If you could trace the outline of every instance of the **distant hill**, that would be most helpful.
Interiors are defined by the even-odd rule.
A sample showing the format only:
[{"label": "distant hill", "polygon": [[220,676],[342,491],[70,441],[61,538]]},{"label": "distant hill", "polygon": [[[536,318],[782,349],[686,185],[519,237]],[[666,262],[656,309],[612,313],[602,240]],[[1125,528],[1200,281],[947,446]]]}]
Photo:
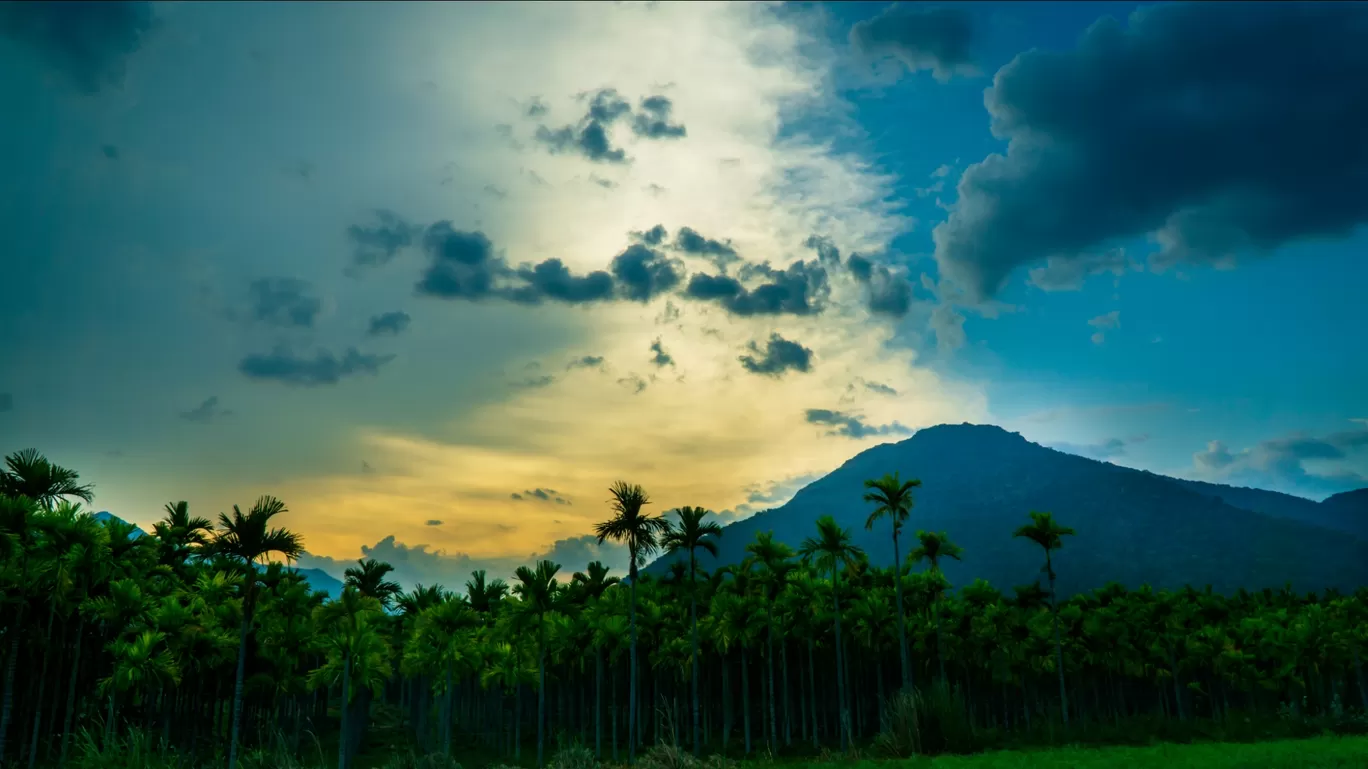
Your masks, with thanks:
[{"label": "distant hill", "polygon": [[[340,595],[343,589],[343,583],[334,577],[319,569],[295,569],[296,572],[303,576],[313,590],[324,592],[331,598],[335,598]],[[92,515],[94,519],[102,522],[111,520],[128,523],[106,511],[101,511]],[[136,526],[130,533],[130,538],[135,539],[149,535]]]},{"label": "distant hill", "polygon": [[[903,539],[903,556],[912,549],[916,529],[943,530],[964,549],[963,561],[944,565],[948,579],[960,586],[982,576],[1003,591],[1039,579],[1043,559],[1039,548],[1011,535],[1032,510],[1052,511],[1058,521],[1077,530],[1055,560],[1062,594],[1094,589],[1112,580],[1133,588],[1145,582],[1157,588],[1208,585],[1221,592],[1293,585],[1297,590],[1351,589],[1368,584],[1368,542],[1323,525],[1361,509],[1361,495],[1327,506],[1277,494],[1179,480],[1051,450],[994,426],[962,424],[926,428],[905,441],[877,446],[858,454],[835,471],[803,488],[785,505],[727,526],[716,559],[703,555],[704,567],[738,562],[756,533],[768,530],[794,548],[813,533],[816,518],[832,514],[877,565],[889,566],[893,559],[888,523],[877,524],[872,532],[863,527],[871,506],[863,502],[863,480],[894,472],[923,481]],[[660,575],[668,561],[662,558],[646,569]],[[1267,507],[1267,513],[1245,508],[1238,503]]]},{"label": "distant hill", "polygon": [[1275,517],[1299,521],[1352,534],[1363,539],[1368,539],[1368,488],[1335,495],[1319,503],[1297,496],[1259,489],[1236,487],[1191,480],[1171,479],[1176,482],[1203,495],[1220,499],[1233,506]]}]

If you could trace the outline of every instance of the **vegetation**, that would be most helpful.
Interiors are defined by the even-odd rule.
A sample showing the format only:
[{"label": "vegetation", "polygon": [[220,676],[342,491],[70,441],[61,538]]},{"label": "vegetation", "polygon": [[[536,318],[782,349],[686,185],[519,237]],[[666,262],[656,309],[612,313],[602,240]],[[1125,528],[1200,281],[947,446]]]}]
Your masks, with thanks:
[{"label": "vegetation", "polygon": [[[1072,532],[1047,513],[1032,513],[1014,535],[1043,551],[1045,581],[1003,593],[981,579],[954,591],[939,566],[961,552],[946,532],[916,531],[914,547],[897,570],[877,568],[833,517],[823,517],[796,552],[766,532],[746,544],[741,562],[705,572],[692,555],[713,552],[723,533],[702,509],[683,508],[670,518],[648,514],[649,497],[639,486],[617,483],[598,538],[624,543],[631,556],[625,585],[597,563],[569,576],[547,561],[519,569],[511,585],[476,571],[459,594],[439,585],[400,589],[386,564],[365,560],[347,571],[343,594],[331,601],[288,567],[305,543],[286,527],[287,506],[268,495],[211,523],[181,502],[169,504],[150,536],[116,519],[97,520],[81,508],[93,495],[77,474],[29,450],[7,457],[0,478],[0,631],[4,693],[0,713],[0,762],[7,766],[185,766],[183,760],[248,769],[334,762],[339,769],[364,769],[381,752],[392,768],[521,761],[523,745],[535,740],[537,765],[586,767],[610,760],[676,769],[726,763],[721,755],[807,759],[833,749],[855,755],[904,758],[1057,744],[1260,739],[1368,732],[1368,690],[1361,659],[1368,642],[1368,589],[1348,594],[1106,588],[1057,600],[1053,559]],[[1233,763],[1202,746],[1137,748],[1125,754],[1035,753],[1029,766],[1198,766],[1269,766],[1342,767],[1363,742],[1327,739]],[[898,532],[909,516],[916,481],[872,480],[863,499]],[[908,765],[954,768],[1023,766],[1019,754],[987,754]],[[658,579],[639,571],[660,550],[686,555]],[[752,740],[758,723],[765,751]]]}]

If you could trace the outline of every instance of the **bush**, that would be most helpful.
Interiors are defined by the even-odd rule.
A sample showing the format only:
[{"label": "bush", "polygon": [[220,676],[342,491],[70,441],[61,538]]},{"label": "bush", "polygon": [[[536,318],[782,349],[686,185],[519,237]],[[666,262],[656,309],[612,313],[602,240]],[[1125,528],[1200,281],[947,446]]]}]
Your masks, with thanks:
[{"label": "bush", "polygon": [[959,693],[942,683],[935,683],[928,689],[899,692],[889,699],[885,706],[880,732],[872,744],[876,751],[888,757],[905,758],[915,755],[935,755],[943,753],[973,753],[979,746],[963,700]]}]

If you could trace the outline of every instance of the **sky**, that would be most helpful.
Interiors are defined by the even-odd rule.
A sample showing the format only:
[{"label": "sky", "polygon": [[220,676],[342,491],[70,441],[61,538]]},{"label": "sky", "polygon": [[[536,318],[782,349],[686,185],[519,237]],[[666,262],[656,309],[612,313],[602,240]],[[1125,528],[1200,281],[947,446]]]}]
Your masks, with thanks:
[{"label": "sky", "polygon": [[544,556],[577,570],[594,558],[621,567],[624,554],[590,535],[616,479],[644,485],[657,512],[695,504],[731,520],[777,504],[860,451],[937,423],[994,423],[1065,451],[1170,475],[1278,490],[1315,499],[1368,484],[1368,133],[1368,4],[899,3],[8,3],[0,8],[0,101],[9,117],[0,122],[0,229],[0,453],[32,446],[96,484],[95,508],[146,526],[174,499],[209,517],[268,493],[284,499],[309,552],[300,565],[336,572],[363,555],[393,562],[401,581],[458,584],[476,567],[499,573]]}]

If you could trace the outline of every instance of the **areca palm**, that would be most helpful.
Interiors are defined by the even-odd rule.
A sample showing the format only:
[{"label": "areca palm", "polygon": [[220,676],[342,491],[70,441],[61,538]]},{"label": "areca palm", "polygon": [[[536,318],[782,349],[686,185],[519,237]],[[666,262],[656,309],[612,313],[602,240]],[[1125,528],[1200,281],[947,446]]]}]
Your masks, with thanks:
[{"label": "areca palm", "polygon": [[4,462],[6,468],[0,469],[0,495],[12,497],[26,496],[45,509],[50,509],[59,501],[70,496],[88,502],[93,501],[93,484],[80,484],[78,472],[53,464],[43,454],[31,448],[6,456]]},{"label": "areca palm", "polygon": [[360,559],[357,566],[349,567],[344,571],[344,584],[354,587],[363,595],[374,598],[385,608],[389,608],[402,592],[401,586],[396,582],[386,579],[386,575],[395,570],[391,564],[370,559]]},{"label": "areca palm", "polygon": [[[576,572],[571,579],[572,588],[579,594],[585,608],[592,612],[600,599],[608,588],[618,583],[620,579],[608,575],[608,568],[598,560],[587,564],[585,572]],[[595,760],[602,760],[602,700],[604,661],[604,643],[599,643],[596,631],[590,641],[595,653],[595,691],[594,695],[595,731]]]},{"label": "areca palm", "polygon": [[240,565],[244,571],[242,615],[239,637],[239,647],[234,687],[228,769],[236,769],[243,701],[243,689],[248,639],[257,587],[256,563],[276,553],[291,562],[303,553],[303,542],[300,536],[284,528],[271,528],[271,522],[274,517],[287,511],[285,504],[275,497],[264,495],[245,513],[234,504],[232,516],[220,513],[219,528],[208,548],[212,554]]},{"label": "areca palm", "polygon": [[1075,531],[1071,528],[1058,525],[1050,512],[1030,511],[1031,523],[1020,527],[1014,531],[1013,536],[1026,539],[1041,547],[1045,554],[1045,570],[1048,578],[1051,610],[1053,618],[1056,661],[1063,722],[1067,727],[1069,720],[1068,705],[1063,666],[1062,644],[1060,639],[1059,610],[1055,587],[1056,575],[1052,566],[1052,552],[1062,547],[1062,537],[1074,535]]},{"label": "areca palm", "polygon": [[834,615],[835,649],[837,661],[837,683],[840,715],[841,749],[846,751],[852,738],[849,709],[845,691],[846,685],[842,644],[839,576],[842,569],[856,563],[863,555],[863,550],[852,544],[849,530],[840,527],[831,515],[820,517],[816,523],[818,532],[816,537],[805,538],[799,549],[799,553],[804,563],[829,572],[832,580]]},{"label": "areca palm", "polygon": [[[963,550],[952,542],[944,532],[935,532],[917,531],[918,546],[908,557],[915,562],[925,560],[929,563],[931,575],[938,577],[944,576],[939,565],[944,557],[960,561]],[[946,681],[944,645],[944,638],[940,613],[940,590],[932,596],[932,611],[936,628],[937,654],[941,683]]]},{"label": "areca palm", "polygon": [[778,751],[778,730],[775,704],[776,698],[774,672],[774,653],[775,605],[785,586],[789,575],[795,567],[791,561],[794,551],[784,543],[775,541],[772,531],[759,533],[754,541],[746,546],[746,552],[750,553],[760,569],[756,580],[763,590],[766,610],[766,671],[768,687],[768,704],[770,728],[770,751]]},{"label": "areca palm", "polygon": [[908,649],[905,622],[902,573],[903,563],[900,552],[899,537],[902,528],[909,516],[914,503],[912,491],[921,485],[921,481],[917,479],[902,481],[898,473],[864,481],[864,487],[868,490],[863,501],[877,505],[868,517],[865,526],[870,531],[878,520],[887,517],[891,522],[894,557],[894,580],[899,650],[903,689],[910,690],[915,683]]},{"label": "areca palm", "polygon": [[638,568],[658,550],[660,537],[668,530],[668,523],[660,518],[643,513],[643,509],[650,501],[644,489],[639,485],[618,481],[610,489],[610,508],[613,512],[613,518],[596,524],[595,531],[599,545],[608,539],[627,546],[629,557],[629,629],[631,637],[629,659],[628,764],[634,763],[636,742],[637,658],[637,629],[636,620]]},{"label": "areca palm", "polygon": [[547,639],[546,630],[547,620],[558,604],[558,588],[555,578],[560,566],[546,560],[538,561],[535,570],[522,565],[515,572],[516,583],[513,588],[514,594],[520,599],[519,612],[522,617],[535,623],[538,661],[538,688],[537,761],[539,767],[544,766],[544,749]]},{"label": "areca palm", "polygon": [[[7,612],[12,618],[6,630],[9,642],[5,663],[3,687],[3,700],[0,704],[0,765],[4,763],[7,736],[12,715],[14,683],[19,654],[19,642],[28,603],[26,591],[29,587],[29,556],[33,550],[39,506],[28,496],[9,493],[9,489],[0,495],[0,545],[17,552],[18,558],[4,558],[4,570],[0,575],[5,585],[5,601],[12,600],[18,605],[12,612]],[[0,483],[8,483],[8,476],[0,470]]]},{"label": "areca palm", "polygon": [[164,505],[165,517],[153,525],[153,530],[166,555],[165,561],[174,566],[181,566],[197,549],[206,545],[212,532],[212,523],[208,519],[190,515],[188,502],[180,501]]},{"label": "areca palm", "polygon": [[696,552],[701,549],[715,557],[717,553],[717,540],[723,533],[722,527],[715,522],[702,520],[711,512],[705,509],[688,506],[675,510],[679,523],[669,529],[662,538],[661,544],[667,553],[687,552],[690,606],[691,646],[690,664],[692,721],[692,752],[695,757],[699,755],[701,740],[701,711],[699,687],[699,654],[697,596],[697,561]]},{"label": "areca palm", "polygon": [[351,760],[353,736],[359,732],[352,716],[353,678],[357,661],[369,655],[374,657],[379,651],[379,639],[372,626],[384,615],[379,599],[362,594],[355,586],[347,585],[336,601],[327,602],[315,610],[315,623],[328,631],[329,644],[337,651],[337,659],[341,664],[342,700],[340,708],[339,769],[347,769]]}]

